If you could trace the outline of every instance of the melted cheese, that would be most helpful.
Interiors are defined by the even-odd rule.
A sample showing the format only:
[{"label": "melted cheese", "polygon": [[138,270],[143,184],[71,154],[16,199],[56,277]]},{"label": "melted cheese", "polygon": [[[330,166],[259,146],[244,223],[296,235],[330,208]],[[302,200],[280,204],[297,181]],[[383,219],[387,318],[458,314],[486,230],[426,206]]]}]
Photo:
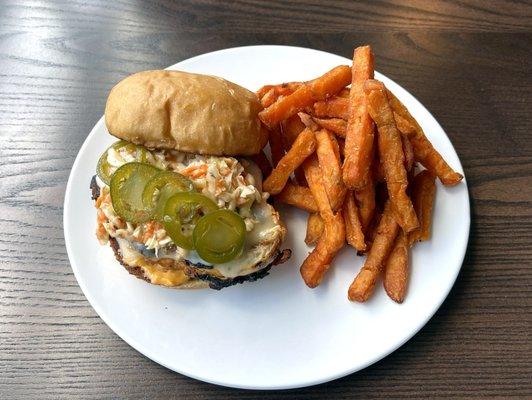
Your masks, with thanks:
[{"label": "melted cheese", "polygon": [[186,283],[189,279],[182,269],[164,269],[155,262],[149,261],[139,252],[131,247],[128,241],[123,239],[117,239],[122,255],[123,261],[127,264],[134,267],[140,267],[143,271],[144,275],[154,284],[173,287]]}]

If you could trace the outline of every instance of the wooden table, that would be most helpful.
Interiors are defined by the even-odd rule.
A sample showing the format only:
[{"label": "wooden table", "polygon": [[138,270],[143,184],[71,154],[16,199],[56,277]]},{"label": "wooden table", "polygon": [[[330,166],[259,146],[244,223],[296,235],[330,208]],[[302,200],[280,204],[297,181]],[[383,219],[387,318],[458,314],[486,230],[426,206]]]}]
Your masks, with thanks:
[{"label": "wooden table", "polygon": [[[0,398],[99,398],[119,397],[211,399],[216,398],[395,398],[532,396],[532,140],[531,95],[532,3],[525,1],[445,1],[383,2],[317,1],[287,2],[191,0],[178,2],[162,1],[5,1],[0,1]],[[471,197],[472,227],[467,255],[458,281],[441,309],[415,337],[389,357],[356,374],[316,387],[272,394],[217,387],[176,374],[143,357],[115,335],[96,315],[76,283],[65,251],[62,223],[62,206],[67,178],[76,154],[92,127],[102,114],[107,94],[113,84],[134,71],[161,68],[198,54],[229,47],[254,44],[285,44],[317,48],[349,57],[354,45],[372,44],[380,70],[411,92],[430,110],[449,135],[464,165]]]}]

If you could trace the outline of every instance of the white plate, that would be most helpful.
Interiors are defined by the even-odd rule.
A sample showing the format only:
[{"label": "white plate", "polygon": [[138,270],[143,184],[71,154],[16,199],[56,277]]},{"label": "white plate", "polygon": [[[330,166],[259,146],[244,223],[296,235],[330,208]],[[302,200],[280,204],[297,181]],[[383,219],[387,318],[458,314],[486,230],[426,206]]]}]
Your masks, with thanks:
[{"label": "white plate", "polygon": [[[321,286],[313,290],[306,287],[299,274],[299,267],[309,250],[304,241],[306,214],[286,207],[281,210],[289,231],[285,246],[294,249],[290,262],[274,268],[266,279],[217,291],[211,290],[183,291],[168,289],[148,284],[130,275],[116,262],[109,247],[100,246],[95,237],[95,211],[88,187],[100,155],[114,139],[108,134],[102,118],[88,136],[76,159],[68,182],[64,208],[64,228],[66,245],[74,273],[85,295],[98,314],[120,337],[141,353],[172,370],[197,379],[225,386],[253,389],[282,389],[308,386],[332,380],[357,371],[383,358],[411,338],[434,314],[448,294],[460,270],[467,244],[470,221],[469,199],[465,181],[454,188],[437,187],[432,237],[430,241],[416,245],[412,253],[411,279],[405,303],[399,305],[388,299],[381,284],[366,305],[347,301],[347,288],[364,261],[351,249],[345,249],[339,254]],[[337,65],[350,63],[349,59],[316,50],[281,46],[253,46],[223,50],[195,57],[173,65],[170,69],[217,75],[254,90],[267,83],[312,79]],[[411,95],[392,81],[376,72],[376,78],[382,80],[413,113],[434,145],[455,169],[463,173],[458,157],[442,128],[426,109]]]}]

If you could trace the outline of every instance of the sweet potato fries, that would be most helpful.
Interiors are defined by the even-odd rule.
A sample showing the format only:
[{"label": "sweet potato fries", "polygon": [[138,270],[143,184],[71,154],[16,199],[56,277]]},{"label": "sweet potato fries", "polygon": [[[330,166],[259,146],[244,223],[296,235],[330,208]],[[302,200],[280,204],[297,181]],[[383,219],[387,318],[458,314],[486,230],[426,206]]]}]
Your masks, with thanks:
[{"label": "sweet potato fries", "polygon": [[311,288],[318,286],[333,263],[336,255],[347,243],[360,254],[367,254],[365,262],[348,289],[348,300],[360,302],[368,300],[380,278],[389,297],[400,304],[406,297],[409,272],[409,250],[416,242],[429,239],[437,176],[443,185],[457,185],[464,177],[452,169],[429,141],[421,127],[405,107],[380,81],[374,80],[374,56],[369,45],[355,48],[352,66],[338,66],[312,81],[263,86],[257,93],[265,109],[258,115],[270,132],[270,145],[273,164],[273,171],[263,154],[255,157],[262,170],[268,173],[262,188],[274,196],[275,201],[293,206],[309,212],[305,242],[309,246],[316,245],[301,266],[300,271],[304,281]]}]

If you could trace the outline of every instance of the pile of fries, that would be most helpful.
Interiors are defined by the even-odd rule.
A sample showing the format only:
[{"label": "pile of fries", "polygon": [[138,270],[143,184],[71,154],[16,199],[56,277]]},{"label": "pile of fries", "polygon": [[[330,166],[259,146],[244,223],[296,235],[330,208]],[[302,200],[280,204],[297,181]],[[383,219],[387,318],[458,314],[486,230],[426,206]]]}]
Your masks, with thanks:
[{"label": "pile of fries", "polygon": [[374,80],[374,58],[370,46],[355,48],[352,66],[338,66],[310,82],[295,82],[264,86],[256,92],[265,109],[258,115],[271,132],[269,141],[273,170],[264,152],[254,159],[267,177],[262,187],[277,201],[297,207],[309,212],[305,243],[316,246],[302,264],[300,271],[305,283],[312,288],[318,286],[338,253],[346,243],[367,256],[364,264],[349,287],[348,298],[352,301],[364,302],[372,295],[379,276],[383,275],[384,288],[391,299],[400,303],[404,300],[407,286],[409,250],[415,242],[429,239],[436,176],[445,185],[456,185],[464,178],[449,166],[428,140],[420,126],[405,107],[380,81]]}]

